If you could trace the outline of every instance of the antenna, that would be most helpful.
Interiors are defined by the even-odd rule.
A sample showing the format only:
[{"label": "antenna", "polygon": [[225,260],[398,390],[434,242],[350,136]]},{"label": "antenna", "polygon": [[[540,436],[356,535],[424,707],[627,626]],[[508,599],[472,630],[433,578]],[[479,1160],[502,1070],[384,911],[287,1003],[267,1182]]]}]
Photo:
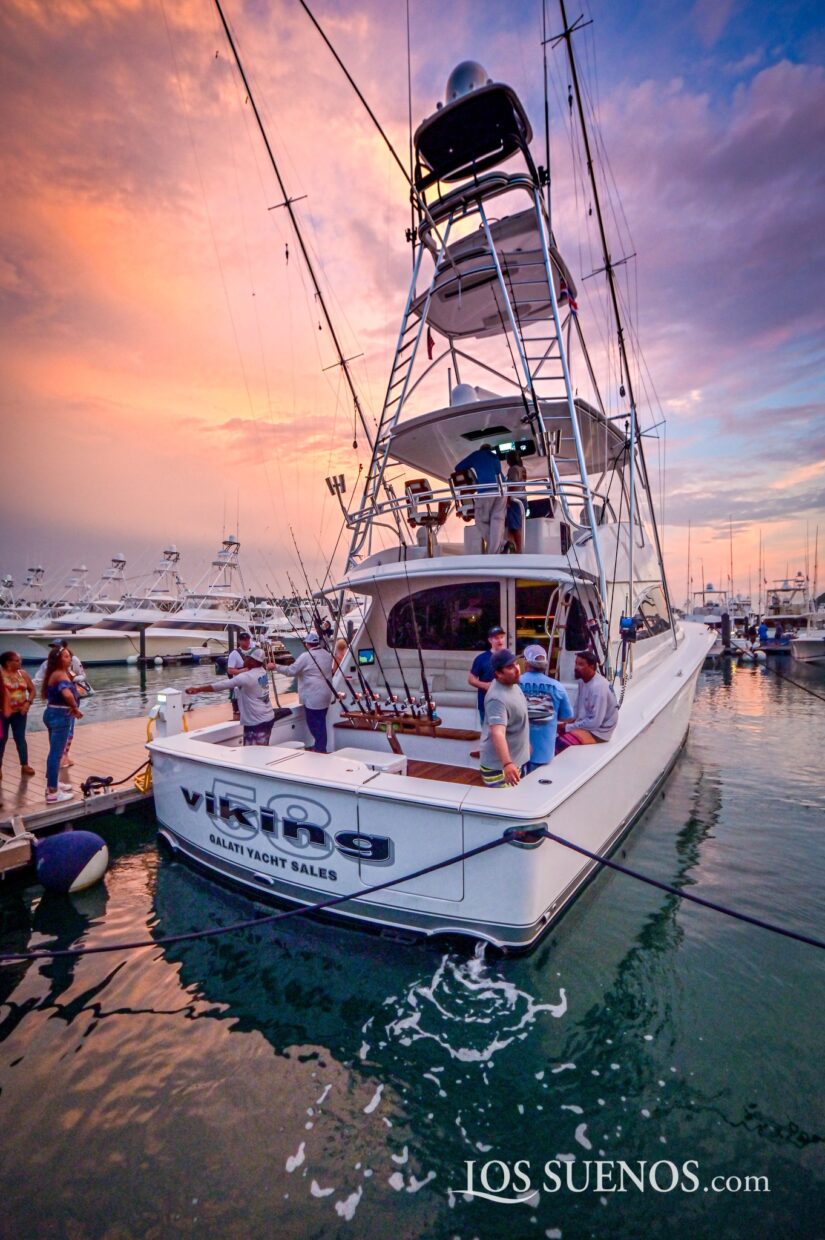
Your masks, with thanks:
[{"label": "antenna", "polygon": [[[410,0],[406,0],[406,38],[407,62],[408,114],[409,174],[409,182],[413,184],[414,169],[413,136],[411,64],[411,36],[410,13]],[[408,234],[411,246],[411,258],[413,271],[415,267],[415,256],[417,232],[416,209],[414,197],[412,195],[410,201],[411,220]]]},{"label": "antenna", "polygon": [[691,574],[691,534],[692,524],[689,519],[688,534],[687,557],[687,572],[686,599],[688,603],[688,611],[690,611],[690,605],[692,597],[691,592],[692,577]]},{"label": "antenna", "polygon": [[548,72],[547,43],[548,45],[546,0],[542,0],[542,42],[545,134],[545,155],[547,179],[546,188],[546,205],[548,220],[548,231],[552,240],[551,189],[550,166],[550,130],[549,107]]},{"label": "antenna", "polygon": [[624,378],[620,394],[627,394],[630,410],[630,461],[628,526],[630,531],[629,546],[629,581],[633,581],[633,554],[635,538],[635,468],[638,455],[638,466],[644,490],[648,498],[649,517],[662,578],[662,584],[674,647],[677,641],[674,619],[657,520],[651,499],[651,491],[642,437],[638,434],[637,407],[629,362],[623,321],[620,307],[614,262],[611,257],[599,192],[594,170],[594,163],[585,116],[572,40],[573,33],[581,27],[581,17],[570,25],[566,15],[565,0],[559,0],[563,29],[561,34],[550,39],[554,45],[564,39],[566,47],[582,136],[601,245],[605,273],[607,280],[619,348],[620,373]]}]

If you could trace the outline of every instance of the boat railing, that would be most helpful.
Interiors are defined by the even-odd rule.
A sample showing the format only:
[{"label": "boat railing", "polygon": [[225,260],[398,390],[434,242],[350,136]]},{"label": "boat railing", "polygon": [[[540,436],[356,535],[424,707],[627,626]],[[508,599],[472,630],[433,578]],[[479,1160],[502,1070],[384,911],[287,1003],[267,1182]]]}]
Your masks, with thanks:
[{"label": "boat railing", "polygon": [[423,220],[419,229],[420,240],[435,255],[438,251],[438,245],[431,239],[435,226],[460,209],[465,217],[477,209],[479,202],[516,190],[522,190],[532,199],[534,184],[531,176],[526,173],[507,173],[496,171],[478,177],[455,188],[429,204],[428,214]]},{"label": "boat railing", "polygon": [[[557,504],[563,518],[573,531],[591,531],[584,506],[588,489],[580,479],[570,479],[555,484],[543,478],[508,483],[501,479],[496,482],[431,487],[375,500],[347,514],[347,526],[354,529],[364,522],[376,522],[387,516],[401,515],[413,524],[424,524],[428,519],[442,526],[452,510],[467,521],[471,519],[470,507],[479,498],[502,496],[527,506],[530,502],[551,501],[554,516]],[[590,495],[602,521],[616,519],[612,504],[607,495],[591,490]],[[581,511],[573,512],[580,505]]]}]

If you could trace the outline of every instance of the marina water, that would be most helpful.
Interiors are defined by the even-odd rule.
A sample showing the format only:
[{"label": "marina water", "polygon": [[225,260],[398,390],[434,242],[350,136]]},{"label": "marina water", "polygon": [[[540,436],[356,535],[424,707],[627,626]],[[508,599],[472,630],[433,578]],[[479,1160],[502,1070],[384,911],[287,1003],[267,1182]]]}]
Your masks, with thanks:
[{"label": "marina water", "polygon": [[[821,1236],[825,1157],[822,1097],[824,956],[814,949],[723,917],[614,873],[602,873],[534,954],[519,960],[391,941],[298,917],[278,927],[150,951],[0,967],[0,1093],[3,1233],[10,1236],[453,1237]],[[766,670],[730,667],[702,674],[689,741],[665,789],[618,855],[639,870],[755,915],[821,936],[825,898],[823,743],[825,704]],[[3,949],[12,950],[173,934],[244,919],[252,903],[156,853],[149,812],[99,823],[115,854],[105,884],[75,897],[48,897],[36,886],[0,892]],[[465,1198],[468,1160],[474,1160],[475,1188],[485,1162],[527,1160],[536,1197],[519,1206]],[[597,1191],[596,1162],[692,1164],[700,1186]],[[544,1163],[570,1163],[571,1184],[586,1191],[542,1189]],[[824,694],[823,672],[788,662],[782,672]],[[745,1191],[746,1177],[767,1177],[769,1191]],[[493,1167],[489,1183],[497,1189],[504,1172]]]}]

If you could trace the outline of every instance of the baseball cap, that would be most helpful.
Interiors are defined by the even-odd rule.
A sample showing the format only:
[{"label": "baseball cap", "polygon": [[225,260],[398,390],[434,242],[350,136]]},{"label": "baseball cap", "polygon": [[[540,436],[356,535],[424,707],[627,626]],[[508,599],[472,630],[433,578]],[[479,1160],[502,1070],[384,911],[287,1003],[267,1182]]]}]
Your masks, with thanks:
[{"label": "baseball cap", "polygon": [[238,640],[245,639],[251,639],[252,635],[248,630],[241,630],[238,634]]},{"label": "baseball cap", "polygon": [[303,639],[304,644],[315,646],[320,644],[320,639],[317,633],[311,632],[305,635]]},{"label": "baseball cap", "polygon": [[263,649],[257,645],[252,645],[245,653],[245,657],[249,659],[250,658],[262,664],[266,661]]},{"label": "baseball cap", "polygon": [[517,662],[517,657],[508,649],[505,648],[494,653],[491,660],[492,668],[494,673]]},{"label": "baseball cap", "polygon": [[50,647],[55,648],[60,648],[65,644],[64,639],[60,638],[56,638],[50,642]]},{"label": "baseball cap", "polygon": [[505,633],[505,631],[503,627],[499,625],[495,625],[489,629],[487,634],[488,638],[498,635],[501,635]]},{"label": "baseball cap", "polygon": [[538,645],[529,645],[523,652],[523,656],[526,662],[534,664],[547,663],[547,657],[546,653],[542,647]]}]

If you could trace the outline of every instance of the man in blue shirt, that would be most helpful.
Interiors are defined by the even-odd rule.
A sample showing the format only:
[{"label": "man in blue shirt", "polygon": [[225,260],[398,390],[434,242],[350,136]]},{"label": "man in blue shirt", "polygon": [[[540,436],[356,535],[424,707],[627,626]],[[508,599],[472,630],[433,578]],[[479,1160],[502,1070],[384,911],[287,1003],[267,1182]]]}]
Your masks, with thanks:
[{"label": "man in blue shirt", "polygon": [[764,620],[762,620],[758,627],[757,631],[760,644],[764,645],[768,639],[768,627]]},{"label": "man in blue shirt", "polygon": [[[530,713],[530,744],[531,750],[528,771],[550,762],[554,756],[558,722],[565,723],[572,721],[574,716],[566,691],[560,682],[546,674],[547,656],[543,648],[537,645],[531,645],[524,650],[525,670],[520,679],[519,684],[528,700],[528,709]],[[542,707],[548,713],[542,718]]]},{"label": "man in blue shirt", "polygon": [[[505,494],[491,490],[474,497],[475,524],[483,540],[482,549],[487,554],[498,554],[504,539],[507,498]],[[490,443],[486,443],[456,464],[456,470],[473,470],[479,485],[496,484],[502,476],[501,462]]]},{"label": "man in blue shirt", "polygon": [[478,707],[481,723],[485,722],[485,699],[486,693],[494,679],[494,674],[492,664],[492,657],[494,653],[505,648],[506,644],[506,635],[504,630],[499,624],[490,628],[488,635],[489,649],[479,654],[473,662],[471,671],[468,677],[468,683],[478,691]]}]

